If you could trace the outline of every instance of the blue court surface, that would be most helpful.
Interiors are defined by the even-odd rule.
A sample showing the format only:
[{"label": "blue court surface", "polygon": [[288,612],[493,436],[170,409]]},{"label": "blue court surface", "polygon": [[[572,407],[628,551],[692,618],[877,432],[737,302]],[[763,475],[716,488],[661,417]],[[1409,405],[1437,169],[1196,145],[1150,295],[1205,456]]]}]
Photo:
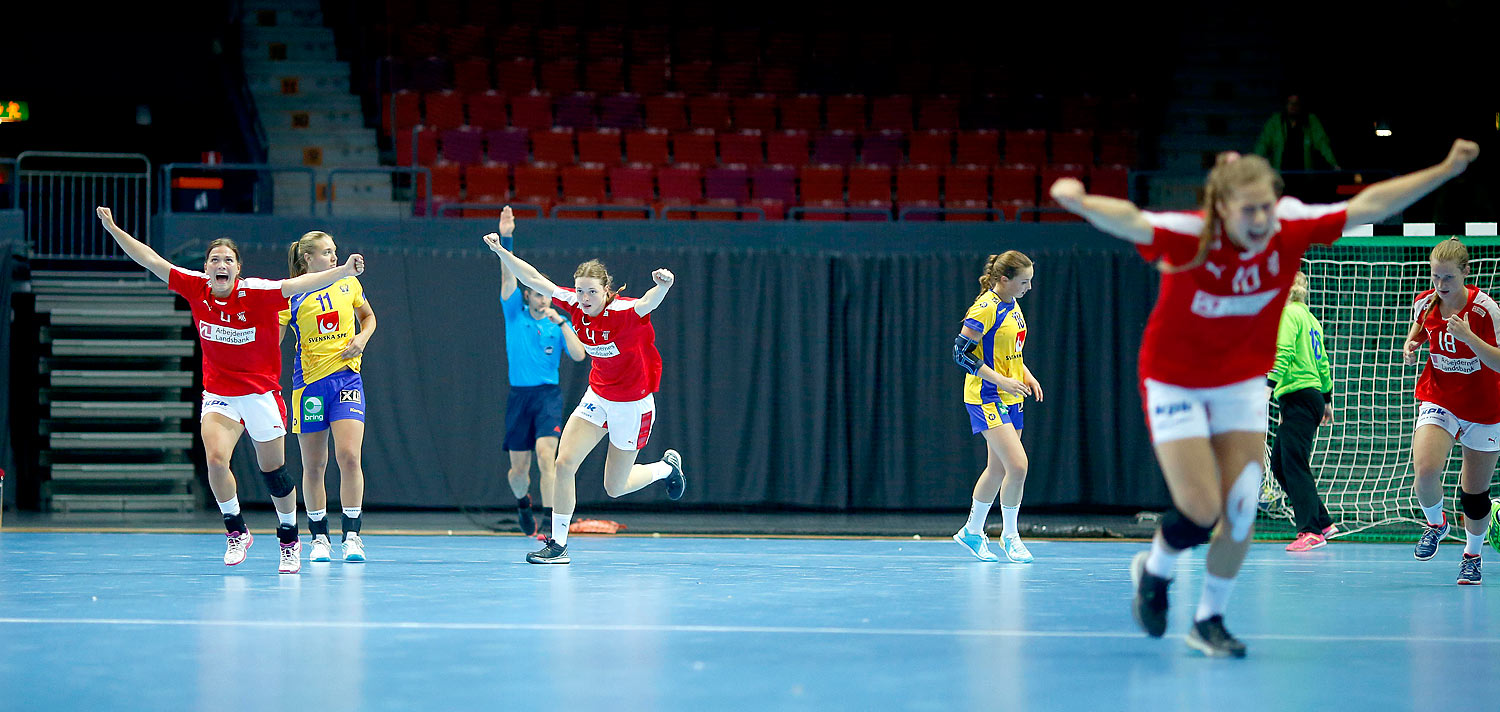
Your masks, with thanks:
[{"label": "blue court surface", "polygon": [[1183,557],[1174,589],[1173,621],[1166,640],[1146,639],[1130,619],[1128,560],[1144,543],[1033,541],[1034,565],[981,564],[948,540],[573,537],[571,566],[533,566],[522,562],[534,542],[516,537],[368,536],[369,564],[305,564],[301,575],[277,575],[275,536],[264,532],[240,567],[222,566],[223,536],[199,534],[109,534],[0,532],[0,710],[454,710],[487,709],[624,710],[908,709],[919,710],[1357,710],[1433,709],[1447,700],[1468,709],[1496,709],[1500,688],[1500,581],[1472,588],[1454,585],[1460,547],[1448,543],[1432,562],[1415,562],[1407,545],[1338,544],[1295,558],[1271,543],[1254,546],[1230,605],[1229,627],[1251,647],[1245,660],[1209,660],[1188,650],[1181,639],[1198,596],[1201,555]]}]

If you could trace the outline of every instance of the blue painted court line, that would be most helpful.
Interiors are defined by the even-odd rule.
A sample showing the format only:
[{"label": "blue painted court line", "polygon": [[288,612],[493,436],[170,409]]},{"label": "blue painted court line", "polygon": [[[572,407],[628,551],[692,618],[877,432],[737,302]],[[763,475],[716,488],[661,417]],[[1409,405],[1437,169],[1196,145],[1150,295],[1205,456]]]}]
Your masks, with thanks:
[{"label": "blue painted court line", "polygon": [[1181,640],[1198,598],[1202,554],[1186,556],[1179,566],[1168,638],[1149,640],[1130,621],[1127,561],[1142,543],[1030,541],[1035,565],[977,562],[951,541],[573,537],[571,566],[530,566],[521,561],[534,542],[516,537],[371,536],[367,541],[371,562],[310,564],[297,576],[277,575],[274,536],[259,537],[244,565],[224,567],[219,535],[0,533],[0,709],[263,709],[396,710],[545,705],[556,708],[765,710],[770,709],[1143,709],[1258,710],[1426,708],[1435,691],[1456,691],[1472,702],[1500,699],[1500,606],[1485,587],[1456,587],[1458,546],[1448,544],[1428,563],[1413,560],[1409,545],[1334,544],[1296,557],[1274,544],[1254,545],[1229,607],[1228,626],[1251,647],[1245,661],[1207,660],[1188,650]]}]

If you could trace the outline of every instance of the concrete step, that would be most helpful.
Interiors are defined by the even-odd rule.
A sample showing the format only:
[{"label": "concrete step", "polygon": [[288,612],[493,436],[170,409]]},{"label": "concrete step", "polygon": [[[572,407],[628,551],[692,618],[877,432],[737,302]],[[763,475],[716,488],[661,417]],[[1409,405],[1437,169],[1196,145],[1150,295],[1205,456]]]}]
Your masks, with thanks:
[{"label": "concrete step", "polygon": [[152,309],[175,309],[176,299],[170,292],[151,290],[153,291],[127,295],[101,294],[37,294],[35,301],[37,312],[47,313],[59,308],[129,308]]},{"label": "concrete step", "polygon": [[324,19],[320,10],[316,5],[302,7],[245,7],[241,17],[244,27],[320,27],[324,25]]},{"label": "concrete step", "polygon": [[127,370],[104,370],[62,369],[49,372],[49,382],[52,387],[91,388],[190,388],[193,384],[194,373],[187,371]]},{"label": "concrete step", "polygon": [[138,309],[127,307],[106,308],[58,307],[49,311],[50,324],[54,326],[142,327],[189,327],[192,322],[190,312],[180,311],[170,308],[144,308]]},{"label": "concrete step", "polygon": [[316,145],[280,145],[272,144],[268,149],[268,162],[274,165],[305,165],[310,167],[324,169],[347,168],[371,168],[379,166],[379,149],[373,145],[320,146]]},{"label": "concrete step", "polygon": [[52,512],[65,514],[75,512],[160,512],[164,511],[185,513],[195,511],[200,505],[197,495],[187,494],[54,494],[49,499],[49,506]]},{"label": "concrete step", "polygon": [[165,287],[164,283],[154,278],[148,279],[119,278],[105,279],[83,279],[53,276],[41,276],[42,272],[33,272],[31,283],[31,291],[38,295],[107,295],[133,298],[138,295],[159,295]]},{"label": "concrete step", "polygon": [[50,469],[50,479],[54,482],[98,482],[153,483],[159,482],[184,483],[194,480],[196,473],[193,465],[185,463],[115,464],[92,464],[53,464]]},{"label": "concrete step", "polygon": [[302,130],[277,128],[273,129],[268,128],[266,132],[269,145],[321,146],[326,147],[369,146],[374,147],[377,142],[376,131],[370,128],[359,127],[351,129],[315,131],[310,129]]},{"label": "concrete step", "polygon": [[252,93],[258,97],[263,95],[274,94],[289,96],[301,96],[318,99],[331,95],[349,94],[351,88],[350,79],[346,69],[342,74],[304,74],[276,73],[247,76],[247,86]]},{"label": "concrete step", "polygon": [[261,121],[267,131],[283,130],[296,132],[302,131],[325,132],[367,128],[363,112],[358,110],[338,110],[311,108],[309,109],[285,110],[259,112]]},{"label": "concrete step", "polygon": [[49,406],[50,417],[56,419],[109,419],[178,420],[191,418],[194,414],[193,404],[179,401],[53,401]]},{"label": "concrete step", "polygon": [[181,432],[143,433],[135,432],[53,432],[48,437],[49,448],[53,450],[143,450],[162,451],[187,450],[192,447],[192,434]]},{"label": "concrete step", "polygon": [[348,94],[332,95],[315,99],[306,96],[292,95],[283,95],[278,92],[273,94],[259,94],[255,96],[256,110],[263,116],[268,113],[287,111],[331,111],[363,115],[359,97]]},{"label": "concrete step", "polygon": [[194,342],[186,340],[150,339],[58,339],[51,342],[51,354],[55,356],[120,358],[125,357],[148,358],[191,357],[194,352]]},{"label": "concrete step", "polygon": [[[248,25],[243,28],[244,43],[247,48],[253,43],[279,42],[291,45],[316,45],[325,43],[332,45],[335,39],[334,32],[327,27],[283,26],[264,27],[252,25]],[[292,61],[302,61],[295,58],[287,57]]]},{"label": "concrete step", "polygon": [[330,30],[314,28],[261,28],[267,30],[274,30],[286,34],[311,33],[305,38],[252,34],[248,27],[243,42],[242,58],[247,62],[312,61],[337,61],[337,50]]}]

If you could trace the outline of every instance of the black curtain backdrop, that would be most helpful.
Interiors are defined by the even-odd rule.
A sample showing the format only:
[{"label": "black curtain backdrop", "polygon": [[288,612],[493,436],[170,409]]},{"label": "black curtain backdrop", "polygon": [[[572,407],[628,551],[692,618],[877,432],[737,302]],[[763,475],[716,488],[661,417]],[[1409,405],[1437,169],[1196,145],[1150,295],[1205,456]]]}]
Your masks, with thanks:
[{"label": "black curtain backdrop", "polygon": [[[5,404],[4,412],[0,414],[0,467],[6,474],[0,506],[16,501],[20,484],[16,466],[15,443],[12,434],[12,427],[32,427],[31,437],[35,436],[35,422],[15,422],[12,417],[13,411],[11,381],[13,376],[18,377],[24,373],[35,379],[35,371],[12,370],[13,365],[12,354],[15,337],[14,333],[13,296],[20,280],[26,279],[26,275],[17,272],[24,269],[24,243],[11,240],[6,226],[0,225],[0,315],[6,320],[5,328],[0,330],[0,370],[5,376],[0,382],[0,403]],[[0,220],[13,219],[19,224],[17,213],[0,213]]]},{"label": "black curtain backdrop", "polygon": [[[772,505],[840,509],[951,508],[965,506],[984,462],[983,439],[970,433],[962,399],[962,373],[951,361],[952,339],[975,295],[987,250],[1022,249],[1036,262],[1034,290],[1021,301],[1028,321],[1027,364],[1045,387],[1045,402],[1027,402],[1024,441],[1031,461],[1025,501],[1030,505],[1160,507],[1168,501],[1144,428],[1136,378],[1136,348],[1156,290],[1156,273],[1131,251],[1106,240],[1066,240],[990,234],[984,240],[957,239],[945,250],[940,239],[891,237],[889,245],[814,239],[696,247],[686,240],[631,241],[628,246],[588,246],[598,239],[560,239],[590,228],[553,223],[544,241],[532,229],[519,240],[518,252],[559,283],[569,283],[576,264],[598,256],[635,297],[651,285],[650,270],[665,266],[677,274],[677,285],[653,317],[665,371],[657,401],[659,421],[641,461],[656,460],[667,446],[682,451],[692,483],[683,502],[690,505]],[[370,259],[362,281],[380,324],[363,361],[369,416],[364,451],[368,506],[509,506],[513,501],[504,480],[509,461],[500,447],[507,385],[503,322],[498,309],[499,262],[485,250],[467,249],[477,234],[451,248],[411,246],[414,241],[339,239],[342,255],[358,249]],[[284,276],[285,245],[243,244],[248,275]],[[585,511],[609,500],[602,489],[602,446],[579,468],[578,496]],[[244,502],[266,501],[248,441],[242,441],[234,465]],[[586,387],[587,365],[563,361],[566,417]],[[661,488],[653,486],[622,501],[667,504]],[[337,502],[337,465],[330,462],[327,484],[331,502]],[[298,446],[288,437],[288,461],[300,476]],[[183,265],[198,259],[190,244],[178,254]]]}]

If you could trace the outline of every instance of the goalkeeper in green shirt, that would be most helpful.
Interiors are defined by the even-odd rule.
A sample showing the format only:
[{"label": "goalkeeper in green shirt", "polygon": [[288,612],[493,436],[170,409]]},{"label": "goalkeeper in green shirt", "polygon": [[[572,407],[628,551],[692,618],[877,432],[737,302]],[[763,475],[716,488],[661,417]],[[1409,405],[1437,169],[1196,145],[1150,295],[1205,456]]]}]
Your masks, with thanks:
[{"label": "goalkeeper in green shirt", "polygon": [[1290,499],[1299,533],[1286,550],[1294,552],[1309,551],[1326,545],[1326,538],[1338,532],[1330,515],[1320,499],[1310,467],[1312,445],[1319,423],[1332,423],[1332,381],[1322,325],[1306,306],[1309,289],[1307,275],[1298,272],[1280,321],[1274,366],[1267,378],[1280,408],[1281,420],[1271,451],[1270,467],[1277,481]]}]

